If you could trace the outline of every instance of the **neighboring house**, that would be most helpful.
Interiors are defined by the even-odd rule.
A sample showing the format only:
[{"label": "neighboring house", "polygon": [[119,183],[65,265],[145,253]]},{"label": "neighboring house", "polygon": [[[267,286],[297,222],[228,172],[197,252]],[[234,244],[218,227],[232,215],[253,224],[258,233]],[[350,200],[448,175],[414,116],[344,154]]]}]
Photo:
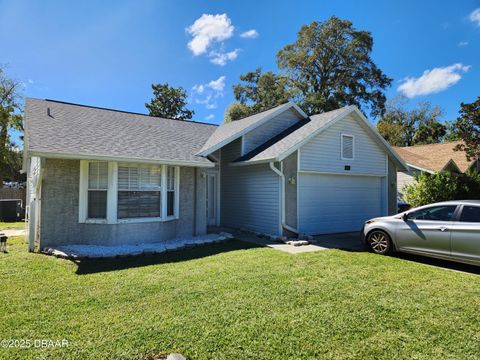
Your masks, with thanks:
[{"label": "neighboring house", "polygon": [[396,170],[407,170],[404,163],[357,108],[353,106],[309,117],[292,102],[234,122],[218,126],[190,121],[157,118],[139,114],[54,101],[28,98],[26,102],[25,119],[25,167],[28,171],[30,246],[38,240],[41,248],[61,244],[81,243],[102,245],[149,242],[172,241],[176,238],[206,233],[208,224],[238,228],[275,236],[293,233],[312,234],[359,231],[366,219],[396,212]]},{"label": "neighboring house", "polygon": [[424,172],[433,174],[442,171],[446,171],[459,174],[467,172],[469,170],[475,170],[480,171],[480,161],[476,160],[468,161],[464,151],[454,151],[455,146],[463,142],[460,141],[404,147],[392,147],[401,157],[407,165],[407,171],[399,172],[397,176],[397,188],[399,201],[403,201],[403,190],[406,185],[412,184],[415,180],[414,176]]}]

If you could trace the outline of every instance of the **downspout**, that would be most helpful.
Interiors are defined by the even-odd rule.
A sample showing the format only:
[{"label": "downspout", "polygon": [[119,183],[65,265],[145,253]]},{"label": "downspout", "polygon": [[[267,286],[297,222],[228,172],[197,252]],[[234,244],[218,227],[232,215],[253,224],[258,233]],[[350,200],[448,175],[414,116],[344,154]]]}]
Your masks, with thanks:
[{"label": "downspout", "polygon": [[197,234],[197,212],[198,214],[197,207],[197,192],[198,178],[197,180],[198,174],[198,169],[196,166],[194,169],[194,201],[194,205],[193,228],[193,236],[196,236]]},{"label": "downspout", "polygon": [[299,232],[297,229],[290,226],[286,224],[285,207],[285,177],[283,173],[279,169],[274,166],[274,162],[270,162],[269,164],[272,171],[273,171],[280,177],[281,181],[281,226],[287,230],[294,233],[299,234]]}]

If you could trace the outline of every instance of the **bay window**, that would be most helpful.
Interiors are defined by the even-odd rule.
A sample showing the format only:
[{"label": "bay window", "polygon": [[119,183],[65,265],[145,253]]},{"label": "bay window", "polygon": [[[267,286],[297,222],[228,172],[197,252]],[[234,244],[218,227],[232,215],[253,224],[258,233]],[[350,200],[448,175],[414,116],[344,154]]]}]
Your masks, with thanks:
[{"label": "bay window", "polygon": [[159,221],[164,221],[178,218],[179,208],[179,166],[155,165],[93,161],[82,161],[80,167],[79,222],[108,223]]}]

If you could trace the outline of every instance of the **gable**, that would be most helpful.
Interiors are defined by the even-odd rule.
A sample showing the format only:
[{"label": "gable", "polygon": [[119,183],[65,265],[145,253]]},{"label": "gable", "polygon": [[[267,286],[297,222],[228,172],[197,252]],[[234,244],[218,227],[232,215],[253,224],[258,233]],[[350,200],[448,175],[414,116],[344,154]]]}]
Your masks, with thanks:
[{"label": "gable", "polygon": [[207,140],[197,155],[202,156],[206,156],[250,132],[254,130],[273,118],[290,109],[298,113],[301,119],[309,117],[293,102],[289,102],[267,110],[250,116],[243,119],[220,125],[215,131]]},{"label": "gable", "polygon": [[243,136],[243,142],[242,155],[246,154],[260,146],[279,134],[299,121],[303,119],[298,113],[298,112],[292,109],[289,109],[273,117],[263,124],[254,129]]},{"label": "gable", "polygon": [[[318,134],[300,148],[300,154],[299,167],[301,171],[308,171],[357,174],[364,174],[384,176],[387,171],[387,154],[384,148],[379,144],[370,131],[357,116],[356,114],[352,112],[322,132]],[[342,159],[342,134],[347,135],[352,135],[354,138],[354,159]],[[345,170],[345,166],[350,166],[350,170]]]}]

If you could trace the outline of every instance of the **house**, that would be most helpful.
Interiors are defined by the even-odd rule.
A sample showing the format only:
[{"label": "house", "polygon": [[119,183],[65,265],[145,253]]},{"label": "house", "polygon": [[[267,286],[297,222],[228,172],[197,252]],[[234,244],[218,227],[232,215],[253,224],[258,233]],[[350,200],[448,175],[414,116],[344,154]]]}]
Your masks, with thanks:
[{"label": "house", "polygon": [[405,186],[415,182],[414,176],[423,172],[432,174],[437,172],[446,171],[459,174],[464,173],[470,170],[475,170],[480,171],[480,160],[467,160],[466,155],[464,151],[453,151],[457,145],[463,143],[460,141],[453,142],[448,142],[424,145],[420,145],[405,147],[394,147],[394,149],[402,158],[407,165],[407,171],[399,171],[397,179],[397,188],[399,200],[403,200],[403,190]]},{"label": "house", "polygon": [[295,103],[287,103],[237,121],[219,126],[198,122],[157,118],[140,114],[55,101],[27,98],[25,110],[25,153],[24,166],[28,173],[29,233],[30,248],[38,241],[41,248],[61,244],[129,244],[168,241],[181,237],[204,234],[208,226],[215,225],[244,229],[273,236],[295,233],[312,234],[359,231],[366,219],[396,212],[396,170],[407,170],[404,163],[357,108],[352,106],[308,117]]}]

